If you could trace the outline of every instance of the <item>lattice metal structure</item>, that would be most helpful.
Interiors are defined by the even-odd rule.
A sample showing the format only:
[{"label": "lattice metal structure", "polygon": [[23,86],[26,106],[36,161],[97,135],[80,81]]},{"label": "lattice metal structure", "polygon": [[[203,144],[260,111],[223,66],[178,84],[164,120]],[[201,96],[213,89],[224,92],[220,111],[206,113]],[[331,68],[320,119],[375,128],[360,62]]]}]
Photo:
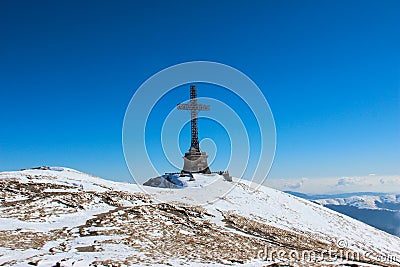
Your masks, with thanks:
[{"label": "lattice metal structure", "polygon": [[180,110],[189,110],[191,113],[191,146],[189,152],[185,153],[184,160],[184,167],[182,172],[193,172],[210,173],[210,170],[208,166],[207,159],[208,157],[205,152],[200,151],[198,136],[198,111],[206,111],[210,110],[210,105],[201,104],[197,103],[197,91],[195,85],[190,85],[190,100],[188,104],[180,104],[176,106]]},{"label": "lattice metal structure", "polygon": [[198,136],[198,112],[201,111],[207,111],[211,110],[209,105],[201,104],[197,103],[197,90],[195,85],[191,85],[190,88],[190,103],[188,104],[180,104],[176,107],[180,110],[187,110],[191,111],[191,148],[198,150],[196,151],[200,151]]}]

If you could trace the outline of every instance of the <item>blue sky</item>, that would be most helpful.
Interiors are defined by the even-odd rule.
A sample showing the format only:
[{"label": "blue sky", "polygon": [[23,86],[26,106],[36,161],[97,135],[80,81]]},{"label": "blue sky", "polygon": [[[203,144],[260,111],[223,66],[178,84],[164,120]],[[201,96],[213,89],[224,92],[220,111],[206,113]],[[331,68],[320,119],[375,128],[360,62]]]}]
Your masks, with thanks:
[{"label": "blue sky", "polygon": [[122,124],[126,107],[135,91],[147,78],[166,67],[187,61],[200,60],[216,61],[235,67],[249,76],[261,88],[274,114],[277,131],[277,148],[275,161],[270,174],[272,178],[382,174],[400,174],[400,10],[400,1],[388,1],[51,1],[0,1],[0,171],[12,170],[40,165],[67,166],[110,179],[129,180],[129,174],[124,161],[121,142]]}]

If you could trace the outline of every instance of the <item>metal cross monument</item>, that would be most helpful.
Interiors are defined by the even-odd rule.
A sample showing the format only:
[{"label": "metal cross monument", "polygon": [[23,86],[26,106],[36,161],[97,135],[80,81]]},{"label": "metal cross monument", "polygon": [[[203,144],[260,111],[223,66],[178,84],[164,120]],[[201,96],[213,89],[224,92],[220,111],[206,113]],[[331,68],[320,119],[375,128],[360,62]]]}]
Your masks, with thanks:
[{"label": "metal cross monument", "polygon": [[184,160],[184,166],[182,172],[193,172],[210,173],[210,170],[208,166],[207,159],[208,157],[205,152],[200,151],[198,136],[198,111],[210,111],[210,105],[201,104],[197,103],[197,91],[195,85],[190,85],[190,100],[189,104],[178,104],[177,107],[180,110],[189,110],[191,113],[191,146],[189,152],[185,153]]}]

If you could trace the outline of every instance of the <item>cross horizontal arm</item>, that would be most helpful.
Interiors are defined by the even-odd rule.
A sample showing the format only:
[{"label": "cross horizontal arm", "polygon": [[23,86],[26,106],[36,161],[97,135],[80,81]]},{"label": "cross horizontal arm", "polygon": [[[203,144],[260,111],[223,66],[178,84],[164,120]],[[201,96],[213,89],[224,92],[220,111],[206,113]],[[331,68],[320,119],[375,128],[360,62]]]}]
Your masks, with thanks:
[{"label": "cross horizontal arm", "polygon": [[180,110],[190,110],[205,111],[209,111],[210,109],[210,105],[200,104],[178,104],[177,107]]}]

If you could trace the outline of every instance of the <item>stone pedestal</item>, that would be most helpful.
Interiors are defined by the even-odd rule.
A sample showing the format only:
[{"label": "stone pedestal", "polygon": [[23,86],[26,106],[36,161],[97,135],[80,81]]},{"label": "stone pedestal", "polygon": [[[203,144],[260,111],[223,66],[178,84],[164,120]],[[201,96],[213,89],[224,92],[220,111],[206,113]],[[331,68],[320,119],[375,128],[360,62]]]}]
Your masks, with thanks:
[{"label": "stone pedestal", "polygon": [[211,173],[210,170],[208,166],[207,159],[208,157],[205,152],[202,152],[194,148],[191,148],[185,155],[183,158],[184,160],[184,166],[182,172],[201,173],[205,173],[207,174]]}]

